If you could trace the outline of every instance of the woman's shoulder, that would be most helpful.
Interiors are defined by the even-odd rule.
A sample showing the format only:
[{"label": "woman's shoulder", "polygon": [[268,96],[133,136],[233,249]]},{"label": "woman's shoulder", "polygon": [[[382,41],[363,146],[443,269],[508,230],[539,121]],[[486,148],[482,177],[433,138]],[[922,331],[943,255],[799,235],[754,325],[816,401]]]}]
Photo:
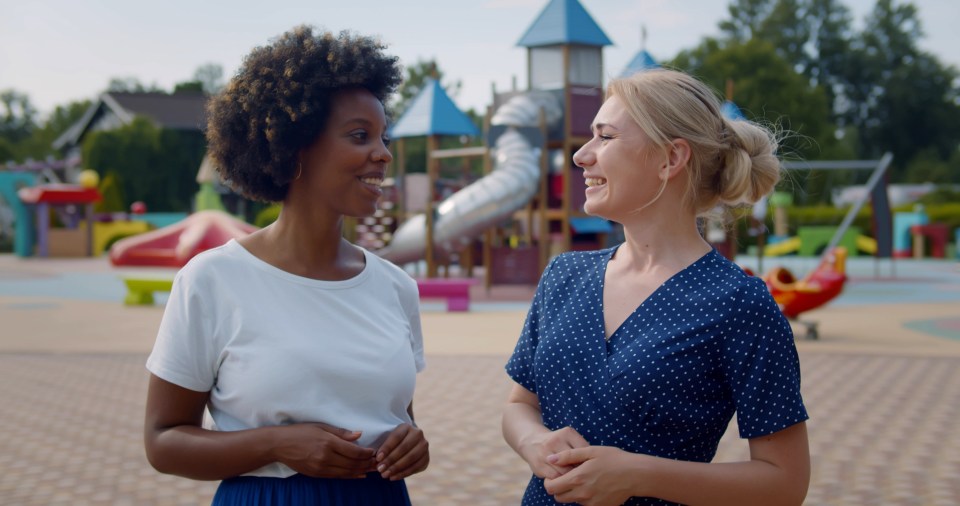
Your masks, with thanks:
[{"label": "woman's shoulder", "polygon": [[739,299],[746,297],[753,298],[760,296],[769,295],[764,281],[746,271],[736,263],[728,259],[715,250],[711,250],[695,264],[695,270],[698,278],[710,280],[711,289],[716,293]]},{"label": "woman's shoulder", "polygon": [[381,257],[375,253],[365,249],[361,248],[363,250],[368,266],[380,275],[400,284],[416,288],[416,281],[407,272],[397,265]]},{"label": "woman's shoulder", "polygon": [[547,270],[554,272],[576,270],[578,271],[591,266],[606,262],[610,257],[616,246],[597,250],[575,251],[570,251],[561,253],[554,258],[549,264]]},{"label": "woman's shoulder", "polygon": [[242,247],[233,239],[224,244],[201,252],[188,261],[178,272],[177,276],[195,279],[203,278],[209,276],[219,276],[245,266],[249,262],[244,258]]}]

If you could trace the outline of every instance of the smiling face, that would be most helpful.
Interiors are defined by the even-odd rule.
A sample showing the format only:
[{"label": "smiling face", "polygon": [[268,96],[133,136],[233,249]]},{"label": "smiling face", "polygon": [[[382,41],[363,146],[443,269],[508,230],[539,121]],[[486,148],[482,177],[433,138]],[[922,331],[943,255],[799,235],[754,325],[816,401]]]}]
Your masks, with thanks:
[{"label": "smiling face", "polygon": [[304,186],[309,199],[319,205],[327,207],[336,214],[357,217],[369,216],[376,211],[378,200],[382,194],[381,185],[392,157],[387,146],[389,142],[386,136],[387,126],[383,105],[375,96],[365,89],[349,89],[340,91],[333,97],[331,111],[325,128],[316,141],[305,149],[301,157],[302,169],[300,180],[294,182],[294,186]]},{"label": "smiling face", "polygon": [[610,96],[597,113],[592,129],[594,134],[591,140],[580,148],[573,156],[574,163],[584,169],[586,200],[583,208],[587,213],[620,222],[631,213],[655,199],[663,183],[658,170],[665,158],[662,153],[629,115],[625,106],[617,96]]}]

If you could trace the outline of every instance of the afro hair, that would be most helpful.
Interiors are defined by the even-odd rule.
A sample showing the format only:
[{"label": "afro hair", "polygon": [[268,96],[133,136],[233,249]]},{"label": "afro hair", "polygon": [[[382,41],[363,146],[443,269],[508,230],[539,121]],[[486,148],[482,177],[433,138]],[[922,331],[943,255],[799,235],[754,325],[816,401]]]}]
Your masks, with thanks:
[{"label": "afro hair", "polygon": [[401,82],[401,74],[397,58],[383,53],[385,46],[374,39],[345,32],[314,35],[312,27],[300,26],[283,34],[269,45],[255,48],[245,59],[241,67],[224,90],[209,102],[207,133],[209,153],[224,180],[248,199],[272,202],[284,200],[295,171],[298,152],[313,142],[323,131],[330,113],[333,95],[339,90],[361,88],[367,90],[383,103]]}]

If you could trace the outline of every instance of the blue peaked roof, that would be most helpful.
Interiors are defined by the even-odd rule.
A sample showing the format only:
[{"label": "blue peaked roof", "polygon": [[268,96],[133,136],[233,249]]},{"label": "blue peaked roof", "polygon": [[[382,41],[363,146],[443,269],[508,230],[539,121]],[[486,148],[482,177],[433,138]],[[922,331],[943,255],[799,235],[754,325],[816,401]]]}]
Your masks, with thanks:
[{"label": "blue peaked roof", "polygon": [[580,3],[576,0],[551,0],[520,40],[517,45],[524,47],[532,47],[561,44],[579,44],[591,46],[602,46],[613,45],[610,40]]},{"label": "blue peaked roof", "polygon": [[480,132],[470,118],[459,109],[445,92],[439,82],[433,79],[428,79],[420,92],[408,108],[390,130],[390,136],[394,138],[412,137],[432,135],[461,135],[478,136]]},{"label": "blue peaked roof", "polygon": [[725,100],[721,107],[721,112],[723,116],[730,120],[743,120],[747,118],[745,116],[737,105],[731,101]]},{"label": "blue peaked roof", "polygon": [[627,65],[621,73],[619,77],[627,77],[635,73],[642,71],[662,67],[646,50],[640,50]]}]

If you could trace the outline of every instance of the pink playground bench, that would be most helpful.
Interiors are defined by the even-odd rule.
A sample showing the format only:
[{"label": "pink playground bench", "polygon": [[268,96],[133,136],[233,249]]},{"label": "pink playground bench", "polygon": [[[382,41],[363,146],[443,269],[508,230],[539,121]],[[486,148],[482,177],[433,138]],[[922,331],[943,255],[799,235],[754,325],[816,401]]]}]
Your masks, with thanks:
[{"label": "pink playground bench", "polygon": [[454,312],[469,311],[469,306],[470,300],[469,289],[476,282],[470,279],[430,278],[417,280],[420,298],[445,298],[447,302],[447,311]]}]

